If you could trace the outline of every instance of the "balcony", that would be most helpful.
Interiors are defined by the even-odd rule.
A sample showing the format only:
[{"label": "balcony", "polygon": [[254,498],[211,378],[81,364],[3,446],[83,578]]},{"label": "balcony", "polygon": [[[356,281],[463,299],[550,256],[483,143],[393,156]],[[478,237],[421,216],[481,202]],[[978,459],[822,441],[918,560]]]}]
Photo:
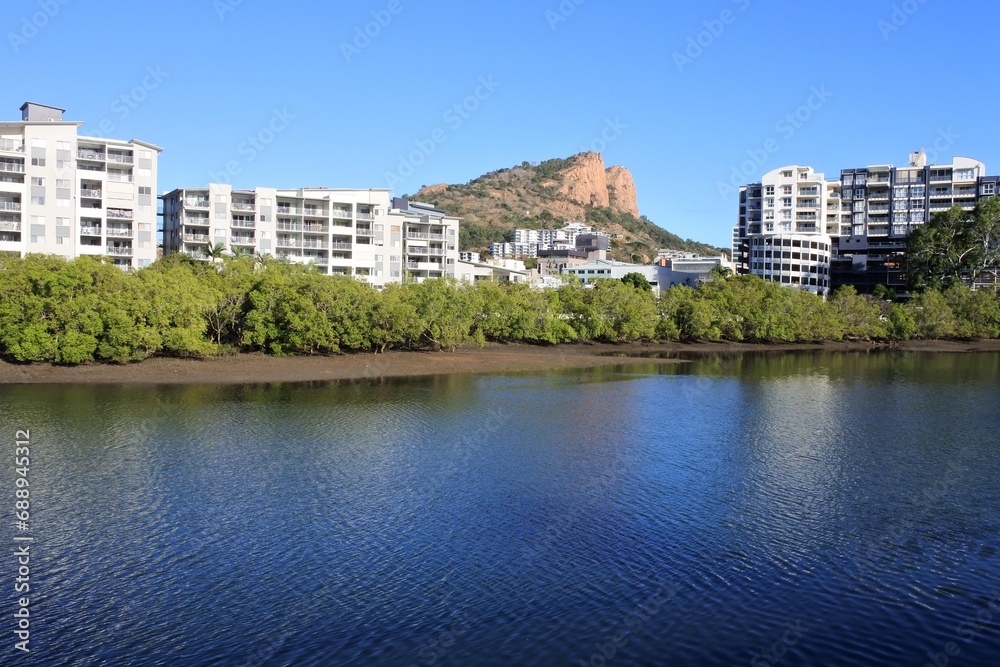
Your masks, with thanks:
[{"label": "balcony", "polygon": [[77,156],[80,159],[95,161],[106,161],[106,155],[105,153],[87,149],[78,149]]},{"label": "balcony", "polygon": [[868,177],[868,184],[871,185],[887,184],[891,182],[889,176],[873,176]]},{"label": "balcony", "polygon": [[21,211],[21,202],[0,201],[0,211]]},{"label": "balcony", "polygon": [[[230,207],[234,210],[243,211],[255,211],[255,204],[252,202],[242,202],[233,202]],[[279,213],[281,212],[279,209]]]},{"label": "balcony", "polygon": [[133,156],[119,153],[107,152],[107,161],[122,164],[133,164],[134,160]]},{"label": "balcony", "polygon": [[302,231],[302,223],[288,221],[284,221],[278,220],[276,227],[278,231]]},{"label": "balcony", "polygon": [[233,219],[231,222],[231,227],[235,228],[250,229],[255,229],[256,225],[255,221],[251,220],[239,219]]},{"label": "balcony", "polygon": [[948,182],[952,181],[952,174],[948,173],[949,174],[931,174],[930,178],[930,182]]},{"label": "balcony", "polygon": [[8,152],[23,153],[25,152],[25,147],[23,141],[20,141],[12,139],[0,139],[0,151]]},{"label": "balcony", "polygon": [[184,199],[184,204],[186,207],[201,208],[210,208],[210,201],[207,199],[189,199]]},{"label": "balcony", "polygon": [[124,209],[108,208],[106,212],[106,217],[109,219],[124,219],[131,220],[134,218],[134,214],[132,210]]},{"label": "balcony", "polygon": [[887,204],[870,204],[868,208],[869,213],[888,213],[891,207]]},{"label": "balcony", "polygon": [[326,211],[318,208],[304,207],[303,214],[308,217],[326,217]]},{"label": "balcony", "polygon": [[276,244],[277,247],[290,248],[302,248],[302,242],[300,239],[289,237],[278,237]]},{"label": "balcony", "polygon": [[345,219],[349,220],[352,219],[352,214],[350,210],[349,210],[335,208],[331,210],[331,217],[339,219]]},{"label": "balcony", "polygon": [[105,248],[108,255],[121,256],[133,256],[133,249],[129,246],[109,246]]},{"label": "balcony", "polygon": [[187,217],[183,219],[182,224],[186,226],[201,226],[206,227],[210,226],[210,221],[208,217]]},{"label": "balcony", "polygon": [[319,224],[311,223],[305,223],[302,227],[303,231],[309,233],[315,233],[324,234],[328,233],[329,229],[327,226]]},{"label": "balcony", "polygon": [[133,238],[133,230],[126,228],[119,228],[109,227],[107,230],[107,237],[126,238]]},{"label": "balcony", "polygon": [[252,236],[241,236],[233,235],[231,238],[231,245],[238,245],[242,246],[247,245],[251,246],[255,245],[255,238]]},{"label": "balcony", "polygon": [[349,251],[353,249],[353,245],[349,243],[337,242],[335,241],[330,244],[330,248],[334,250],[347,250]]},{"label": "balcony", "polygon": [[21,232],[21,223],[17,221],[0,221],[0,231],[7,232]]},{"label": "balcony", "polygon": [[101,236],[102,231],[100,226],[82,226],[80,232],[81,236]]},{"label": "balcony", "polygon": [[373,236],[373,232],[371,227],[365,227],[359,226],[356,230],[356,235],[360,237],[369,237]]},{"label": "balcony", "polygon": [[17,173],[25,173],[25,167],[23,163],[11,162],[0,162],[0,172]]},{"label": "balcony", "polygon": [[374,221],[374,214],[369,212],[364,212],[358,211],[356,218],[359,220],[363,220]]},{"label": "balcony", "polygon": [[325,249],[329,246],[326,242],[313,239],[308,239],[303,241],[301,247],[307,249]]},{"label": "balcony", "polygon": [[952,189],[933,189],[929,194],[930,198],[952,197],[953,193]]},{"label": "balcony", "polygon": [[81,188],[80,195],[83,198],[100,199],[102,196],[102,191],[98,189]]},{"label": "balcony", "polygon": [[209,235],[203,234],[184,234],[182,238],[185,242],[198,243],[209,243],[210,239]]},{"label": "balcony", "polygon": [[287,206],[283,206],[279,204],[277,208],[277,215],[300,215],[300,210],[294,207]]},{"label": "balcony", "polygon": [[407,232],[407,239],[434,240],[441,241],[445,240],[445,234],[439,234],[416,232]]}]

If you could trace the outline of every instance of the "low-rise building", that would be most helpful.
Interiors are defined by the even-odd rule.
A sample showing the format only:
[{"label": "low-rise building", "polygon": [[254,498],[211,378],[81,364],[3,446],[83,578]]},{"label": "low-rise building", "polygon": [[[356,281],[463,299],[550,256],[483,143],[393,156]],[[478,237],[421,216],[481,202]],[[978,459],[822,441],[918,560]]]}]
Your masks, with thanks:
[{"label": "low-rise building", "polygon": [[654,287],[658,285],[659,275],[659,267],[655,265],[641,265],[608,260],[595,259],[579,265],[567,268],[565,273],[580,279],[584,285],[592,284],[595,280],[606,279],[613,279],[618,280],[631,273],[638,273],[644,276]]},{"label": "low-rise building", "polygon": [[419,280],[456,275],[459,220],[432,206],[390,196],[389,189],[343,189],[305,188],[290,190],[260,187],[250,190],[237,190],[228,185],[212,183],[206,187],[178,189],[163,195],[164,253],[182,252],[205,261],[220,246],[230,253],[244,252],[272,256],[287,261],[314,265],[325,275],[352,275],[378,286],[407,279]]}]

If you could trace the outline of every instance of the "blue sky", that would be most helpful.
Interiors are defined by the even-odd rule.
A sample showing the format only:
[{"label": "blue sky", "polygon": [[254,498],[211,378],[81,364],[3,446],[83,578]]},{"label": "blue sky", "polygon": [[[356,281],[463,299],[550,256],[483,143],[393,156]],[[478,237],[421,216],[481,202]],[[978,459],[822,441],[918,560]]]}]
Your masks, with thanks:
[{"label": "blue sky", "polygon": [[160,3],[113,0],[5,0],[1,52],[3,118],[15,119],[25,99],[67,108],[67,119],[86,121],[83,131],[162,145],[159,179],[160,191],[229,179],[238,187],[271,186],[394,187],[397,194],[412,193],[424,184],[464,182],[493,169],[600,148],[607,163],[628,166],[636,180],[641,211],[656,223],[682,236],[727,247],[736,213],[736,197],[722,183],[753,180],[784,164],[809,164],[830,175],[845,167],[904,162],[910,152],[922,147],[945,163],[958,154],[983,160],[992,174],[1000,172],[997,115],[995,4],[982,1],[907,0],[827,3],[720,0],[698,3],[589,0],[514,0],[492,3],[410,0],[322,1],[188,0]]}]

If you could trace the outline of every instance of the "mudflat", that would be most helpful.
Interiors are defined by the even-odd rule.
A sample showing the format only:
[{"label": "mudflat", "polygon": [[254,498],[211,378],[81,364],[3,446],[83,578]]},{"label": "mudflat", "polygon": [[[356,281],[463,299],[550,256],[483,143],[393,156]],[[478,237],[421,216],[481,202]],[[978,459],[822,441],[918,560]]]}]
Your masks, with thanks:
[{"label": "mudflat", "polygon": [[[45,363],[19,364],[0,362],[0,384],[76,383],[81,384],[241,384],[338,380],[356,380],[463,373],[528,372],[619,365],[631,357],[648,362],[669,364],[684,363],[684,357],[716,354],[779,353],[810,351],[873,351],[887,346],[864,342],[844,342],[813,344],[751,344],[720,342],[716,343],[598,344],[568,344],[553,346],[537,346],[521,344],[489,344],[482,348],[470,346],[453,351],[389,351],[383,354],[359,353],[331,355],[276,357],[263,354],[244,354],[196,359],[158,357],[125,365],[91,363],[74,366],[63,366]],[[1000,351],[1000,340],[966,342],[944,341],[912,341],[891,347],[903,351],[959,353]],[[659,358],[648,358],[652,354],[667,355]]]}]

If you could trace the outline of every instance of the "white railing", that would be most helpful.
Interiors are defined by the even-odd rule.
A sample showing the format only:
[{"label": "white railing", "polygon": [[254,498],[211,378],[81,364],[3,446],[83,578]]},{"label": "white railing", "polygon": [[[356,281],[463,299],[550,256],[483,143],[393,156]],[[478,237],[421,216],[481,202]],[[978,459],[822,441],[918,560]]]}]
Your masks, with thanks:
[{"label": "white railing", "polygon": [[234,210],[251,211],[255,211],[255,204],[248,202],[234,202],[230,207]]},{"label": "white railing", "polygon": [[230,242],[235,245],[254,245],[255,241],[253,237],[249,237],[233,236]]},{"label": "white railing", "polygon": [[303,242],[301,247],[311,249],[327,249],[327,243],[313,240],[307,240]]},{"label": "white railing", "polygon": [[278,247],[297,248],[301,248],[303,243],[299,239],[284,237],[286,238],[278,238],[276,243]]},{"label": "white railing", "polygon": [[302,231],[309,233],[319,233],[324,234],[329,232],[328,228],[322,225],[316,225],[304,224]]},{"label": "white railing", "polygon": [[256,225],[255,221],[243,220],[232,220],[231,226],[235,228],[255,229]]},{"label": "white railing", "polygon": [[190,226],[210,226],[210,221],[208,217],[189,217],[183,219],[183,224]]},{"label": "white railing", "polygon": [[6,162],[0,162],[0,171],[14,173],[25,173],[25,168],[23,163]]},{"label": "white railing", "polygon": [[134,215],[133,211],[124,209],[113,209],[109,208],[106,213],[106,217],[110,219],[133,219]]},{"label": "white railing", "polygon": [[132,156],[110,153],[110,151],[107,155],[107,160],[110,162],[114,162],[124,164],[133,164],[134,160]]},{"label": "white railing", "polygon": [[0,222],[0,231],[15,232],[21,231],[21,223],[19,222],[3,221],[5,222]]},{"label": "white railing", "polygon": [[277,215],[300,215],[298,208],[289,207],[285,207],[279,206],[277,209]]},{"label": "white railing", "polygon": [[107,177],[110,182],[122,182],[131,183],[133,182],[133,178],[132,174],[108,171]]},{"label": "white railing", "polygon": [[23,153],[25,149],[23,142],[11,139],[0,139],[0,150],[11,152]]},{"label": "white railing", "polygon": [[352,250],[353,246],[348,243],[335,242],[330,243],[330,248],[334,250]]},{"label": "white railing", "polygon": [[81,196],[91,198],[102,198],[102,191],[100,190],[89,189],[83,188],[81,191]]},{"label": "white railing", "polygon": [[199,199],[184,199],[184,205],[189,207],[206,208],[210,208],[210,201],[206,199],[203,200]]},{"label": "white railing", "polygon": [[207,235],[200,235],[186,234],[182,237],[184,241],[193,242],[208,242],[211,238]]},{"label": "white railing", "polygon": [[128,247],[116,247],[110,246],[106,248],[107,254],[111,255],[124,256],[131,256],[133,252],[132,248]]},{"label": "white railing", "polygon": [[356,232],[356,236],[373,236],[373,230],[369,227],[357,227]]},{"label": "white railing", "polygon": [[132,230],[126,229],[120,229],[108,228],[107,233],[107,237],[132,238],[133,234]]},{"label": "white railing", "polygon": [[81,235],[97,236],[101,235],[101,227],[81,227]]},{"label": "white railing", "polygon": [[78,149],[77,154],[78,158],[90,160],[105,161],[105,154],[99,152],[88,150],[82,149]]},{"label": "white railing", "polygon": [[352,219],[352,215],[351,211],[347,210],[339,209],[331,209],[331,217],[339,219]]},{"label": "white railing", "polygon": [[374,220],[374,214],[370,213],[361,212],[359,211],[356,216],[358,220]]},{"label": "white railing", "polygon": [[21,211],[21,203],[0,201],[0,210],[11,211]]},{"label": "white railing", "polygon": [[289,222],[279,221],[276,226],[277,230],[282,231],[302,231],[302,224],[295,222]]},{"label": "white railing", "polygon": [[326,212],[320,209],[312,209],[308,207],[304,209],[304,215],[311,217],[326,217]]}]

